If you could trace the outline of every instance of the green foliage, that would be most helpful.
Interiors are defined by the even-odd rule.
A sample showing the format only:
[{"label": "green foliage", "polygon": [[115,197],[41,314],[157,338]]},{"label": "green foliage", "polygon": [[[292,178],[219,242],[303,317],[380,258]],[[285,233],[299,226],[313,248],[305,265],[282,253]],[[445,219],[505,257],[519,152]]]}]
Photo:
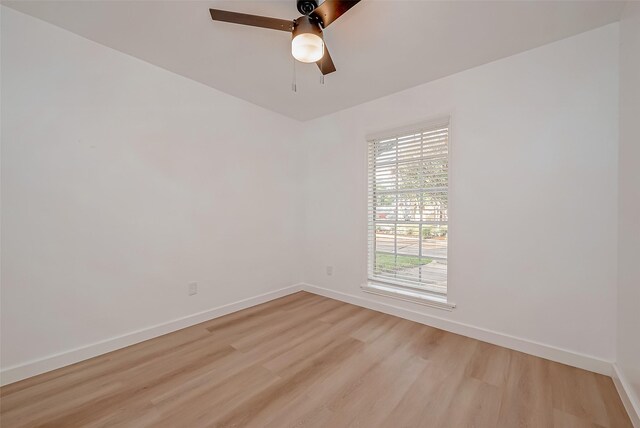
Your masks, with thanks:
[{"label": "green foliage", "polygon": [[428,226],[424,225],[422,231],[422,235],[424,239],[430,238],[434,238],[443,237],[447,235],[447,228],[442,226]]},{"label": "green foliage", "polygon": [[419,233],[419,227],[415,226],[416,227],[406,227],[405,229],[407,237],[408,236],[418,235]]}]

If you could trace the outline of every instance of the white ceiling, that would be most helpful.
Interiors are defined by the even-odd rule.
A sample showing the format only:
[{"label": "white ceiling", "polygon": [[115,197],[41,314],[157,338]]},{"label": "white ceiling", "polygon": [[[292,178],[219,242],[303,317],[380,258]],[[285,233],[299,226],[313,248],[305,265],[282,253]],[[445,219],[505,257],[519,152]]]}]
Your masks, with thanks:
[{"label": "white ceiling", "polygon": [[417,1],[363,0],[325,31],[325,40],[338,70],[321,83],[316,65],[296,63],[298,93],[291,91],[293,62],[290,52],[290,35],[284,32],[217,22],[210,20],[209,7],[290,19],[298,16],[294,1],[54,1],[2,1],[5,5],[52,23],[97,42],[251,102],[299,120],[308,120],[563,38],[619,20],[623,2],[549,1]]}]

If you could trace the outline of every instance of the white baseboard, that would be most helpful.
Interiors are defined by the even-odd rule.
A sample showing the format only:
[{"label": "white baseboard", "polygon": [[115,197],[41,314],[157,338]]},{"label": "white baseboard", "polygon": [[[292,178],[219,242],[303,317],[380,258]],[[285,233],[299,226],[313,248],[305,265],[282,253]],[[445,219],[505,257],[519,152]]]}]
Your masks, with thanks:
[{"label": "white baseboard", "polygon": [[365,297],[340,292],[308,284],[302,284],[302,289],[309,292],[399,317],[493,344],[579,368],[610,376],[612,375],[612,361],[607,361],[591,356],[533,341],[478,327],[458,322],[416,311],[399,307],[389,303],[384,303]]},{"label": "white baseboard", "polygon": [[613,367],[612,377],[617,390],[625,407],[634,427],[635,428],[640,428],[640,403],[639,399],[635,394],[629,383],[618,365],[614,362]]},{"label": "white baseboard", "polygon": [[169,333],[203,322],[282,297],[302,290],[302,284],[296,284],[291,286],[214,308],[139,330],[67,351],[6,368],[0,371],[0,385],[4,385],[82,361],[100,355]]}]

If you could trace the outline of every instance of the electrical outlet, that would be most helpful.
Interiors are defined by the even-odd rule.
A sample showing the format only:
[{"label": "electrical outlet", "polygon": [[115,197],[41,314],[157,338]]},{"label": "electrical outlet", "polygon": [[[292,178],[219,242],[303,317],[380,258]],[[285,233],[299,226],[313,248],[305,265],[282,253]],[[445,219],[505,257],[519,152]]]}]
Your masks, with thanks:
[{"label": "electrical outlet", "polygon": [[326,266],[326,273],[328,276],[332,276],[333,274],[333,266]]},{"label": "electrical outlet", "polygon": [[198,293],[198,284],[195,282],[193,282],[188,284],[188,295],[194,295]]}]

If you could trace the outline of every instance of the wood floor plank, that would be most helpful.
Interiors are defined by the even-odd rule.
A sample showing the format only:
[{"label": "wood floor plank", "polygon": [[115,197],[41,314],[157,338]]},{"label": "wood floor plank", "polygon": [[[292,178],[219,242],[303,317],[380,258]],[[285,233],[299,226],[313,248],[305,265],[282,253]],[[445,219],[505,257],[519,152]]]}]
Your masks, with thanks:
[{"label": "wood floor plank", "polygon": [[554,409],[553,419],[554,421],[554,428],[604,428],[604,427],[595,423],[580,418],[575,416],[556,409]]},{"label": "wood floor plank", "polygon": [[339,365],[341,360],[358,351],[364,344],[352,338],[344,338],[310,357],[302,364],[297,364],[295,368],[286,374],[282,381],[273,386],[254,395],[242,405],[225,415],[216,422],[212,422],[211,426],[245,426],[255,420],[270,419],[270,414],[277,412],[298,395],[303,393],[311,384],[328,375]]},{"label": "wood floor plank", "polygon": [[329,401],[328,406],[333,413],[328,426],[351,426],[372,427],[377,425],[396,405],[402,398],[415,379],[415,373],[420,371],[426,366],[427,362],[419,357],[400,351],[371,370],[357,382],[347,386],[344,391]]},{"label": "wood floor plank", "polygon": [[255,419],[250,423],[246,425],[246,428],[292,428],[296,427],[315,428],[325,428],[330,426],[329,421],[333,414],[326,406],[320,405],[310,397],[304,394],[300,394],[282,408],[279,412],[273,414],[269,421],[265,420]]},{"label": "wood floor plank", "polygon": [[478,342],[475,351],[469,363],[466,368],[465,374],[468,376],[498,387],[503,387],[506,383],[510,359],[512,355],[512,351],[498,346],[482,342]]},{"label": "wood floor plank", "polygon": [[531,427],[553,427],[553,399],[550,374],[550,361],[517,352],[514,352],[510,360],[506,385],[502,392],[501,403],[498,420],[498,426]]},{"label": "wood floor plank", "polygon": [[0,388],[0,424],[3,428],[42,427],[239,427],[247,428],[354,427],[370,428],[477,427],[628,428],[632,426],[610,378],[478,341],[399,318],[308,293],[300,292],[13,384]]},{"label": "wood floor plank", "polygon": [[392,426],[402,428],[447,426],[447,420],[446,409],[454,398],[454,394],[462,378],[462,374],[443,371],[439,365],[429,361],[426,367],[418,373],[414,382],[395,407],[382,422],[380,426]]},{"label": "wood floor plank", "polygon": [[463,376],[456,390],[453,394],[454,398],[445,411],[447,422],[450,426],[463,427],[490,427],[499,426],[497,423],[501,400],[501,393],[500,388],[485,382],[467,376]]},{"label": "wood floor plank", "polygon": [[[247,333],[233,341],[231,345],[238,349],[245,350],[254,348],[261,343],[271,339],[275,339],[300,326],[305,326],[311,323],[317,323],[319,317],[336,307],[332,300],[324,300],[304,307],[304,309],[298,309],[289,311],[282,319],[275,321],[269,324],[269,328],[255,329],[255,331]],[[296,318],[297,323],[292,326],[291,319]]]},{"label": "wood floor plank", "polygon": [[253,366],[248,369],[239,373],[222,383],[180,403],[170,403],[161,409],[163,418],[161,423],[155,423],[154,426],[171,428],[179,426],[200,427],[210,426],[219,416],[232,411],[236,408],[242,408],[246,402],[281,383],[281,379],[268,370],[260,366]]}]

